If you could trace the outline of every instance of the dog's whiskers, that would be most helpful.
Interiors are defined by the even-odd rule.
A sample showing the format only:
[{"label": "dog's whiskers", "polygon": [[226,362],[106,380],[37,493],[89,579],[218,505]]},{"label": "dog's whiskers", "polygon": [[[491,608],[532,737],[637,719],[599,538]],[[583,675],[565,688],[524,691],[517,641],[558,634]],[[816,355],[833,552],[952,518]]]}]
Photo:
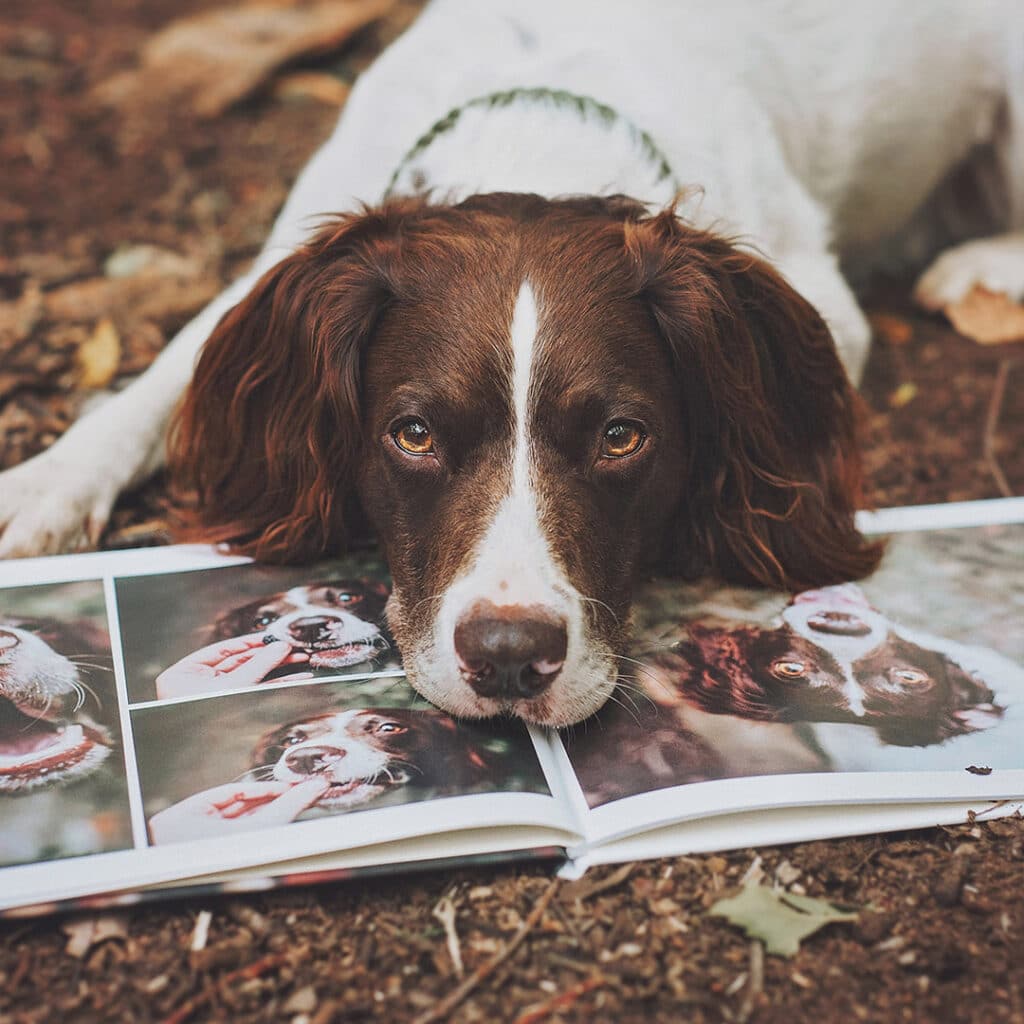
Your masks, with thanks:
[{"label": "dog's whiskers", "polygon": [[595,598],[579,594],[580,600],[604,608],[612,617],[615,622],[620,622],[619,617],[607,603]]},{"label": "dog's whiskers", "polygon": [[[643,676],[647,680],[654,684],[655,688],[671,695],[673,689],[667,684],[653,671],[649,665],[642,661],[622,655],[612,655],[618,660],[637,666],[638,674]],[[647,695],[653,705],[655,701],[648,695]],[[642,685],[637,687],[642,690]]]}]

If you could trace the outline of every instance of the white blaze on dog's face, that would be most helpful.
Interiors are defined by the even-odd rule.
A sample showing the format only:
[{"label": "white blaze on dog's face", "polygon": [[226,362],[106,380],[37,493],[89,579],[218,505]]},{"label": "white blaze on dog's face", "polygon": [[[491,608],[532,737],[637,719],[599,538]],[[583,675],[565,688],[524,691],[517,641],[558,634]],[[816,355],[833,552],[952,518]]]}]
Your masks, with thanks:
[{"label": "white blaze on dog's face", "polygon": [[110,742],[105,730],[80,712],[86,698],[76,666],[31,630],[0,622],[0,795],[24,792],[82,777],[100,766],[110,753]]},{"label": "white blaze on dog's face", "polygon": [[582,597],[558,563],[545,527],[542,500],[536,485],[537,469],[531,425],[531,387],[540,343],[537,301],[529,282],[523,282],[517,297],[510,330],[513,437],[502,477],[508,480],[507,491],[499,497],[490,523],[440,601],[424,664],[415,664],[416,684],[425,696],[458,715],[484,717],[508,710],[528,720],[562,724],[584,718],[602,705],[616,684],[615,658],[608,644],[591,629]]},{"label": "white blaze on dog's face", "polygon": [[801,636],[827,650],[833,657],[843,675],[842,687],[849,712],[859,717],[865,716],[865,694],[854,673],[854,663],[884,643],[889,634],[890,624],[886,617],[872,608],[862,590],[855,584],[849,583],[798,593],[783,614],[783,620]]}]

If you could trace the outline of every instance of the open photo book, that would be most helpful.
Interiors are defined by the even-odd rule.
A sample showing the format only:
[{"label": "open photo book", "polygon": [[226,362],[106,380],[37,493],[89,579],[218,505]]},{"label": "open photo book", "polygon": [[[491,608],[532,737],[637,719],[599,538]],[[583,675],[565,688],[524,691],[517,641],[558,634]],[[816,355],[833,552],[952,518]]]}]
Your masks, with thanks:
[{"label": "open photo book", "polygon": [[645,579],[635,591],[633,647],[623,661],[620,688],[595,718],[558,732],[511,721],[459,721],[431,706],[408,685],[384,616],[389,580],[381,562],[369,555],[302,568],[267,567],[192,545],[0,563],[0,914],[26,914],[223,889],[242,891],[412,868],[511,858],[556,857],[570,873],[590,864],[926,826],[1019,811],[1024,802],[1024,498],[900,509],[862,515],[862,529],[890,537],[882,567],[866,580],[792,594],[662,578]]}]

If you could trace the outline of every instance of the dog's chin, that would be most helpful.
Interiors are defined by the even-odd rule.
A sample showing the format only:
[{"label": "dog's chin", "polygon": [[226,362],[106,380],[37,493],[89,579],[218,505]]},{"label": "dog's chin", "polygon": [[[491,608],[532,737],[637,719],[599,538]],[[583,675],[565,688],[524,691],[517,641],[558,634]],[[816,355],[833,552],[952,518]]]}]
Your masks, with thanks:
[{"label": "dog's chin", "polygon": [[497,717],[513,717],[533,725],[557,728],[573,725],[588,718],[602,707],[614,690],[617,679],[615,672],[595,672],[586,682],[558,679],[549,690],[532,699],[504,700],[479,696],[459,675],[448,685],[438,683],[438,676],[434,673],[417,671],[412,664],[406,664],[407,677],[413,688],[433,704],[456,718],[483,719]]}]

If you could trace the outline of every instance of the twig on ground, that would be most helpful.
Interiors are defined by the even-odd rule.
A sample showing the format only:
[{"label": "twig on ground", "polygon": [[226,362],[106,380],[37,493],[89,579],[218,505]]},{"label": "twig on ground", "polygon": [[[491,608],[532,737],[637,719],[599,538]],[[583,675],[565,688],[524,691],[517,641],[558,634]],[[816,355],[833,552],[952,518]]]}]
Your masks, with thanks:
[{"label": "twig on ground", "polygon": [[985,423],[983,447],[983,456],[1001,494],[1006,497],[1012,497],[1014,493],[1007,480],[996,455],[996,436],[1006,390],[1007,380],[1013,359],[1001,359],[998,365]]},{"label": "twig on ground", "polygon": [[239,980],[246,980],[258,977],[288,962],[289,958],[286,954],[270,954],[234,971],[230,972],[189,999],[163,1021],[163,1024],[183,1024],[202,1006],[211,1000],[218,991]]},{"label": "twig on ground", "polygon": [[212,921],[212,913],[207,910],[202,910],[198,915],[195,923],[190,943],[190,952],[194,953],[203,951],[207,944],[210,925]]},{"label": "twig on ground", "polygon": [[537,1024],[552,1014],[569,1008],[583,995],[605,984],[607,979],[602,974],[596,974],[555,995],[532,1009],[524,1013],[515,1019],[515,1024]]},{"label": "twig on ground", "polygon": [[464,967],[461,954],[461,946],[455,924],[456,909],[454,903],[448,894],[433,907],[432,914],[444,927],[447,949],[456,975],[461,979],[464,973]]},{"label": "twig on ground", "polygon": [[445,1019],[474,989],[512,955],[543,916],[561,881],[556,878],[547,887],[530,913],[514,935],[503,948],[482,964],[463,982],[428,1010],[416,1018],[412,1024],[428,1024]]},{"label": "twig on ground", "polygon": [[764,982],[764,946],[760,940],[753,940],[750,945],[749,978],[744,999],[737,1016],[737,1024],[745,1024],[750,1018],[755,1008],[758,997],[763,992]]},{"label": "twig on ground", "polygon": [[597,894],[611,889],[617,886],[627,879],[637,865],[633,863],[627,863],[616,870],[607,877],[588,884],[584,881],[570,883],[566,890],[566,898],[571,898],[579,900],[585,900]]}]

